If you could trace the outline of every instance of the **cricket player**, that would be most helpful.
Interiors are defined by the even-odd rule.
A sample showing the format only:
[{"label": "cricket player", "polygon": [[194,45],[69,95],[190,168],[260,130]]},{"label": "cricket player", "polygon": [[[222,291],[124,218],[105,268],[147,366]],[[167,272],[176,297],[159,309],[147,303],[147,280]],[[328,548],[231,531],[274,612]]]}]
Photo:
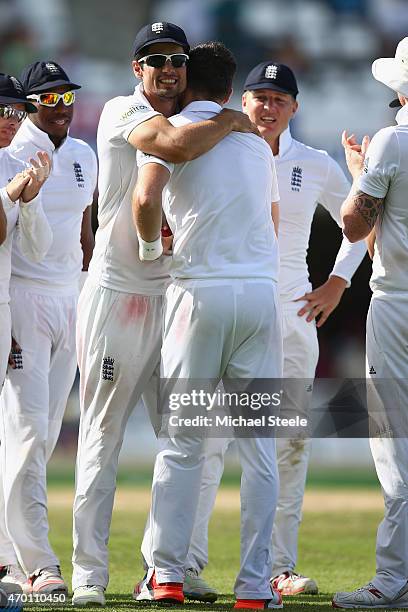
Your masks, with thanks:
[{"label": "cricket player", "polygon": [[9,538],[9,549],[14,548],[15,556],[7,561],[7,565],[14,565],[17,559],[29,580],[28,588],[37,593],[67,593],[67,588],[61,575],[60,564],[48,540],[46,480],[46,465],[57,442],[68,397],[76,372],[75,325],[79,282],[84,258],[81,241],[88,260],[93,243],[90,220],[97,170],[96,156],[85,142],[69,137],[68,132],[73,116],[75,91],[81,87],[71,81],[62,67],[52,61],[38,61],[27,67],[22,74],[23,85],[37,111],[24,122],[8,150],[20,159],[28,159],[40,146],[52,160],[52,170],[42,193],[44,210],[53,232],[53,242],[45,258],[39,264],[29,261],[15,240],[13,245],[10,296],[13,337],[21,349],[15,358],[16,368],[8,371],[0,403],[5,432],[2,469],[4,482],[5,522]]},{"label": "cricket player", "polygon": [[333,608],[408,608],[408,559],[407,550],[408,508],[408,459],[407,422],[408,362],[407,358],[408,332],[406,321],[408,310],[407,266],[408,262],[408,174],[408,37],[398,43],[394,58],[380,58],[373,62],[372,71],[373,77],[395,91],[402,106],[395,117],[397,125],[384,128],[377,132],[370,143],[368,137],[364,138],[361,146],[344,133],[343,139],[348,167],[353,178],[352,188],[342,207],[342,217],[345,235],[352,241],[360,240],[369,236],[374,228],[376,237],[372,274],[370,284],[373,293],[367,318],[366,367],[368,382],[368,407],[375,420],[382,416],[387,424],[383,431],[377,431],[369,443],[384,496],[385,516],[377,531],[376,558],[376,575],[368,584],[352,592],[339,592],[334,595]]},{"label": "cricket player", "polygon": [[[270,207],[276,207],[279,197],[272,153],[264,141],[253,135],[230,134],[210,151],[196,160],[175,166],[147,155],[139,156],[141,168],[134,201],[136,225],[148,252],[152,237],[159,233],[162,190],[168,181],[164,212],[174,236],[172,282],[166,292],[161,375],[165,379],[199,379],[215,385],[222,378],[227,387],[229,379],[280,378],[282,371],[281,321],[277,294],[278,248]],[[145,580],[135,588],[134,599],[178,603],[183,603],[183,585],[187,555],[197,507],[203,463],[204,438],[199,431],[167,430],[164,424],[159,437],[159,448],[154,472],[150,521],[151,554],[149,570]],[[281,597],[269,584],[271,570],[269,548],[278,490],[274,437],[264,438],[255,436],[237,439],[243,473],[241,489],[241,566],[235,585],[236,609],[251,607],[282,608]],[[184,110],[170,120],[175,125],[193,123],[217,114],[230,97],[236,65],[233,56],[221,43],[206,43],[191,50],[188,68],[188,86],[183,98]],[[153,227],[146,227],[150,215]]]},{"label": "cricket player", "polygon": [[[279,289],[283,315],[283,375],[285,379],[299,379],[299,384],[291,386],[286,398],[284,409],[307,418],[311,406],[312,388],[318,357],[318,344],[316,328],[324,323],[338,304],[355,271],[364,257],[366,250],[364,241],[353,245],[344,237],[329,279],[321,286],[312,291],[306,259],[313,217],[318,203],[322,204],[340,226],[340,207],[349,190],[349,183],[337,163],[324,151],[315,149],[292,138],[289,124],[298,109],[298,88],[294,72],[287,66],[268,61],[256,66],[248,75],[242,100],[243,109],[255,124],[273,152],[280,191],[279,247],[280,259]],[[277,438],[277,449],[280,489],[272,540],[272,584],[282,595],[313,594],[318,592],[316,581],[296,571],[298,540],[311,440],[301,436],[294,438]],[[200,498],[187,564],[200,573],[208,562],[208,523],[223,470],[223,457],[230,441],[221,437],[207,440],[207,459],[203,471],[203,493]]]},{"label": "cricket player", "polygon": [[[42,207],[39,190],[50,173],[50,161],[46,153],[38,153],[38,162],[33,159],[31,168],[11,155],[6,149],[28,113],[36,113],[36,108],[26,97],[21,83],[14,77],[0,73],[0,156],[1,160],[0,199],[0,229],[4,229],[4,239],[0,247],[0,393],[4,381],[11,344],[11,320],[9,302],[9,286],[11,270],[11,250],[13,235],[17,234],[17,240],[23,253],[33,261],[39,261],[44,257],[52,242],[52,233]],[[6,448],[4,433],[0,428],[0,588],[7,593],[21,593],[20,581],[25,579],[17,563],[14,550],[10,543],[5,527],[3,488],[3,452]]]},{"label": "cricket player", "polygon": [[[9,285],[11,270],[11,246],[13,234],[17,232],[17,239],[23,252],[34,261],[39,261],[46,253],[51,244],[52,238],[51,230],[43,212],[39,190],[49,174],[49,160],[44,152],[38,155],[38,162],[33,159],[33,166],[29,167],[10,155],[6,149],[28,113],[36,113],[36,108],[26,97],[21,84],[15,77],[0,73],[0,150],[1,163],[0,196],[0,391],[3,385],[11,343],[11,324],[9,302]],[[0,541],[0,551],[4,550]],[[0,556],[0,566],[2,561]]]},{"label": "cricket player", "polygon": [[115,489],[118,458],[127,421],[142,392],[146,404],[153,406],[151,413],[156,432],[161,427],[156,402],[161,340],[162,297],[168,283],[169,257],[145,264],[139,260],[139,246],[132,220],[131,199],[137,176],[136,154],[138,149],[177,162],[190,160],[207,151],[233,130],[253,131],[254,127],[246,116],[236,111],[229,110],[193,125],[176,128],[166,119],[177,111],[178,98],[185,88],[189,45],[183,29],[169,22],[156,22],[144,26],[138,33],[134,42],[132,67],[134,74],[141,81],[131,96],[119,96],[106,103],[100,119],[97,139],[100,167],[98,216],[99,224],[89,277],[79,299],[77,335],[78,361],[81,375],[80,390],[81,417],[76,470],[76,491],[74,504],[73,601],[74,605],[105,604],[104,592],[108,583],[108,541]]}]

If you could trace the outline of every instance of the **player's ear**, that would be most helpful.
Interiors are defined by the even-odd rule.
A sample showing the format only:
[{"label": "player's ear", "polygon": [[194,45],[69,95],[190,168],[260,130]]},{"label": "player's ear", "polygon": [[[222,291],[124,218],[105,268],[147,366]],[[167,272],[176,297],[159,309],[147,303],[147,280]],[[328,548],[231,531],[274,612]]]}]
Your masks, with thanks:
[{"label": "player's ear", "polygon": [[223,102],[223,104],[227,104],[231,98],[233,91],[232,87],[231,87],[228,92]]},{"label": "player's ear", "polygon": [[294,100],[292,111],[292,118],[295,115],[298,109],[299,105],[297,100]]},{"label": "player's ear", "polygon": [[247,101],[246,97],[247,93],[246,90],[242,95],[242,107],[243,111],[244,111],[247,105]]},{"label": "player's ear", "polygon": [[141,80],[143,75],[143,70],[141,64],[136,60],[132,60],[132,67],[135,77]]}]

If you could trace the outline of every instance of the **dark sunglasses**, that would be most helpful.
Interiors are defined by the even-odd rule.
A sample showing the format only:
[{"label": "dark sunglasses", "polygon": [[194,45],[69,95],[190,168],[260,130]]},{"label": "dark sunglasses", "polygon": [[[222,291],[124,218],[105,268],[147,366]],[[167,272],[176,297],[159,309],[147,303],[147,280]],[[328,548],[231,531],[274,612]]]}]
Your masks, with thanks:
[{"label": "dark sunglasses", "polygon": [[0,105],[0,117],[6,119],[12,119],[12,118],[16,119],[18,123],[21,123],[27,116],[27,112],[25,111],[19,110],[14,108],[10,106],[6,106]]},{"label": "dark sunglasses", "polygon": [[186,65],[189,58],[188,54],[180,53],[167,55],[165,54],[151,54],[139,59],[139,63],[146,63],[148,66],[156,68],[163,68],[166,62],[169,60],[174,68],[180,68]]}]

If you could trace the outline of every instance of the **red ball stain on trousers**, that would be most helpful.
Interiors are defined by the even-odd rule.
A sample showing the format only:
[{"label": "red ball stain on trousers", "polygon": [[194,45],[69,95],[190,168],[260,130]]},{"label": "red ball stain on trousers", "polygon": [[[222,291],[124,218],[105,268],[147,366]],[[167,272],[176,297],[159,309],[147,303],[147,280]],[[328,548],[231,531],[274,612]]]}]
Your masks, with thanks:
[{"label": "red ball stain on trousers", "polygon": [[119,315],[122,325],[128,325],[135,322],[139,319],[144,318],[149,310],[149,298],[145,296],[137,295],[128,295],[122,305]]}]

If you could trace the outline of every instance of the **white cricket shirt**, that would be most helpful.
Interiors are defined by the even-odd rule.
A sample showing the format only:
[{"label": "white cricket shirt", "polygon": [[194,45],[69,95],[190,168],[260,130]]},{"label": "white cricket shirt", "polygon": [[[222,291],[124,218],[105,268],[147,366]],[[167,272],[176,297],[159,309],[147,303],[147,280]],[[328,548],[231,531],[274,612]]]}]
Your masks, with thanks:
[{"label": "white cricket shirt", "polygon": [[[282,303],[290,302],[300,297],[312,289],[306,260],[313,217],[318,203],[322,204],[341,228],[340,208],[349,192],[350,186],[340,167],[325,151],[315,149],[293,139],[289,128],[281,134],[279,142],[279,154],[274,157],[278,179],[280,195],[279,248],[280,256],[280,266],[279,289]],[[364,241],[352,244],[344,237],[331,274],[344,278],[348,284],[367,251]]]},{"label": "white cricket shirt", "polygon": [[397,114],[396,118],[398,125],[381,129],[373,138],[367,151],[364,169],[359,181],[359,189],[369,195],[379,198],[385,198],[383,209],[377,219],[375,251],[373,261],[373,271],[370,284],[374,297],[378,296],[385,297],[408,292],[408,107],[404,105]]},{"label": "white cricket shirt", "polygon": [[25,257],[15,239],[12,254],[12,273],[11,284],[21,284],[41,293],[63,295],[78,294],[78,285],[83,259],[80,237],[83,212],[92,202],[97,176],[97,163],[95,154],[89,145],[81,140],[67,137],[57,150],[48,135],[33,124],[30,119],[26,119],[14,138],[8,150],[22,161],[27,162],[31,157],[35,158],[38,151],[46,151],[52,160],[51,174],[41,190],[42,204],[53,233],[53,242],[45,258],[40,263],[34,263]]},{"label": "white cricket shirt", "polygon": [[[190,279],[259,278],[278,281],[278,247],[271,216],[271,203],[279,199],[273,156],[269,146],[257,135],[232,132],[205,154],[192,161],[174,166],[151,156],[140,154],[138,158],[140,166],[153,161],[166,165],[172,173],[164,200],[163,208],[170,227],[174,235],[171,277],[177,279]],[[180,114],[169,119],[173,125],[179,126],[208,119],[220,112],[222,106],[210,101],[195,101],[186,106]]]},{"label": "white cricket shirt", "polygon": [[164,292],[169,280],[168,272],[171,258],[164,256],[158,260],[150,262],[139,261],[137,236],[132,217],[132,197],[137,177],[136,149],[128,142],[129,135],[139,124],[159,114],[152,107],[144,95],[141,84],[135,87],[134,95],[117,97],[107,102],[100,117],[97,139],[99,163],[99,192],[98,215],[99,227],[96,234],[94,254],[89,267],[90,276],[95,283],[117,291],[148,295],[160,295]]},{"label": "white cricket shirt", "polygon": [[[0,304],[9,303],[9,286],[11,271],[11,252],[13,235],[16,235],[16,242],[19,246],[20,251],[28,258],[34,261],[39,261],[44,257],[52,242],[52,233],[41,204],[41,191],[38,196],[22,206],[18,202],[12,202],[3,189],[1,196],[3,208],[7,218],[7,238],[0,246]],[[4,188],[11,179],[18,173],[24,170],[26,166],[4,149],[0,149],[0,187]]]}]

